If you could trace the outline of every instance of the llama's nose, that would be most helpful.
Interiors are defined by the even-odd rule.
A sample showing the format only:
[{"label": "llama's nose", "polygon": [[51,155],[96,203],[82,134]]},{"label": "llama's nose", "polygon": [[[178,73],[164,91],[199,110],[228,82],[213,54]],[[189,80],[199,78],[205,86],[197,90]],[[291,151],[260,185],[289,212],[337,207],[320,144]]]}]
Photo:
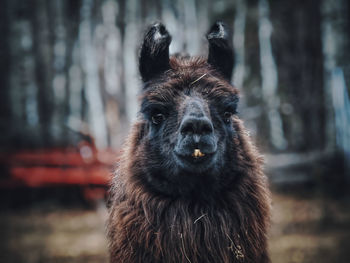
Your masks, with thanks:
[{"label": "llama's nose", "polygon": [[207,135],[213,133],[213,126],[211,122],[208,118],[209,117],[203,116],[198,117],[196,116],[187,116],[183,121],[180,128],[181,134],[184,136],[189,135],[193,135],[193,139],[198,143],[197,139],[198,141],[200,137],[195,135]]},{"label": "llama's nose", "polygon": [[[207,158],[216,151],[217,147],[217,138],[214,133],[214,128],[212,122],[209,118],[204,111],[194,111],[192,110],[186,114],[183,118],[179,129],[179,133],[178,142],[175,147],[175,150],[178,155],[185,156],[192,156],[195,152],[204,154]],[[193,158],[197,160],[199,158]]]}]

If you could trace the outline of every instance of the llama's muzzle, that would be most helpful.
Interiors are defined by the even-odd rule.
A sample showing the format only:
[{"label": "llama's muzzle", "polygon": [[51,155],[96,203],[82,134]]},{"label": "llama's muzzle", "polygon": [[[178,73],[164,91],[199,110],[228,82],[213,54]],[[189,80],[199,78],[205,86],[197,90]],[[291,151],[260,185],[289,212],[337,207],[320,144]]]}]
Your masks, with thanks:
[{"label": "llama's muzzle", "polygon": [[199,150],[201,149],[194,149],[194,151],[192,155],[194,158],[197,158],[205,156],[205,154],[204,154]]}]

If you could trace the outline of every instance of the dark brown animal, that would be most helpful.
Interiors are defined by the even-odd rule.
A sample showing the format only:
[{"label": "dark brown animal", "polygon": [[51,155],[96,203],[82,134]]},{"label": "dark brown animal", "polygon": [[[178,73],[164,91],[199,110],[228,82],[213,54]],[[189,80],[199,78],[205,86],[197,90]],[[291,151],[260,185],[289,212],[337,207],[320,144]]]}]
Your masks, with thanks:
[{"label": "dark brown animal", "polygon": [[269,262],[266,233],[269,219],[269,194],[262,168],[262,160],[252,143],[236,113],[239,92],[229,83],[233,65],[233,55],[229,41],[230,37],[224,24],[217,22],[211,29],[207,36],[209,43],[209,52],[208,59],[189,57],[169,57],[169,46],[172,38],[162,24],[154,24],[147,32],[141,49],[140,60],[140,71],[144,83],[141,108],[138,118],[131,131],[111,189],[111,204],[108,228],[110,245],[110,258],[112,263],[124,262],[129,263],[198,263],[231,262],[262,263]]}]

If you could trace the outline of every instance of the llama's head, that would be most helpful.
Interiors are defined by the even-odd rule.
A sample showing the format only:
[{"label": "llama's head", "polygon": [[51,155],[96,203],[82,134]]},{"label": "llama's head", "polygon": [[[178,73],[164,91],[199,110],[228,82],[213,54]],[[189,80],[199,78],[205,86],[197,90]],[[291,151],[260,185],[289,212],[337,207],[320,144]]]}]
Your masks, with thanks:
[{"label": "llama's head", "polygon": [[131,168],[143,172],[135,174],[153,190],[163,194],[174,195],[200,194],[202,196],[215,192],[220,192],[228,185],[235,181],[238,173],[235,173],[239,156],[238,152],[240,147],[238,138],[239,121],[236,115],[238,92],[230,83],[231,74],[233,66],[233,54],[230,44],[230,37],[224,24],[219,22],[214,24],[207,35],[209,46],[208,59],[189,57],[169,57],[169,48],[171,37],[165,27],[159,23],[150,27],[145,36],[140,55],[140,71],[144,85],[142,95],[140,120],[139,124],[138,141],[132,150],[136,155],[135,162]]}]

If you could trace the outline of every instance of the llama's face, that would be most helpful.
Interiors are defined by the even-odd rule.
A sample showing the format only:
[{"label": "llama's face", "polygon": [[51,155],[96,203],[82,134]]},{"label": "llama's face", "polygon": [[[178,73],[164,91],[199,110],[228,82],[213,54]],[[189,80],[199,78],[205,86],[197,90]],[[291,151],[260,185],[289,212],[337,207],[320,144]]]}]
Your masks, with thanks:
[{"label": "llama's face", "polygon": [[[145,85],[142,100],[141,110],[144,127],[143,137],[139,146],[147,155],[147,161],[143,164],[147,175],[146,180],[152,187],[161,192],[172,194],[184,194],[195,191],[204,191],[209,186],[219,189],[221,185],[226,184],[222,180],[234,155],[234,147],[233,142],[236,135],[234,122],[238,99],[237,90],[228,83],[232,69],[232,53],[226,40],[227,34],[222,24],[216,24],[208,35],[210,45],[208,61],[190,58],[168,58],[168,46],[170,42],[170,37],[164,27],[158,24],[154,26],[148,31],[141,51],[140,64],[140,69]],[[156,63],[152,66],[144,63]],[[223,59],[223,66],[219,63]],[[157,54],[152,54],[151,50]],[[219,41],[220,46],[216,45]]]},{"label": "llama's face", "polygon": [[[147,141],[152,152],[160,152],[158,157],[164,163],[169,163],[169,168],[176,169],[182,172],[201,173],[211,170],[219,171],[225,158],[227,144],[232,140],[235,135],[234,125],[232,125],[233,116],[236,112],[238,99],[237,91],[224,80],[219,78],[208,71],[200,76],[201,70],[197,73],[193,72],[183,78],[178,78],[180,73],[175,70],[170,73],[166,82],[151,82],[144,93],[141,111],[147,123]],[[183,65],[180,70],[184,70]],[[192,66],[196,65],[195,61]]]}]

